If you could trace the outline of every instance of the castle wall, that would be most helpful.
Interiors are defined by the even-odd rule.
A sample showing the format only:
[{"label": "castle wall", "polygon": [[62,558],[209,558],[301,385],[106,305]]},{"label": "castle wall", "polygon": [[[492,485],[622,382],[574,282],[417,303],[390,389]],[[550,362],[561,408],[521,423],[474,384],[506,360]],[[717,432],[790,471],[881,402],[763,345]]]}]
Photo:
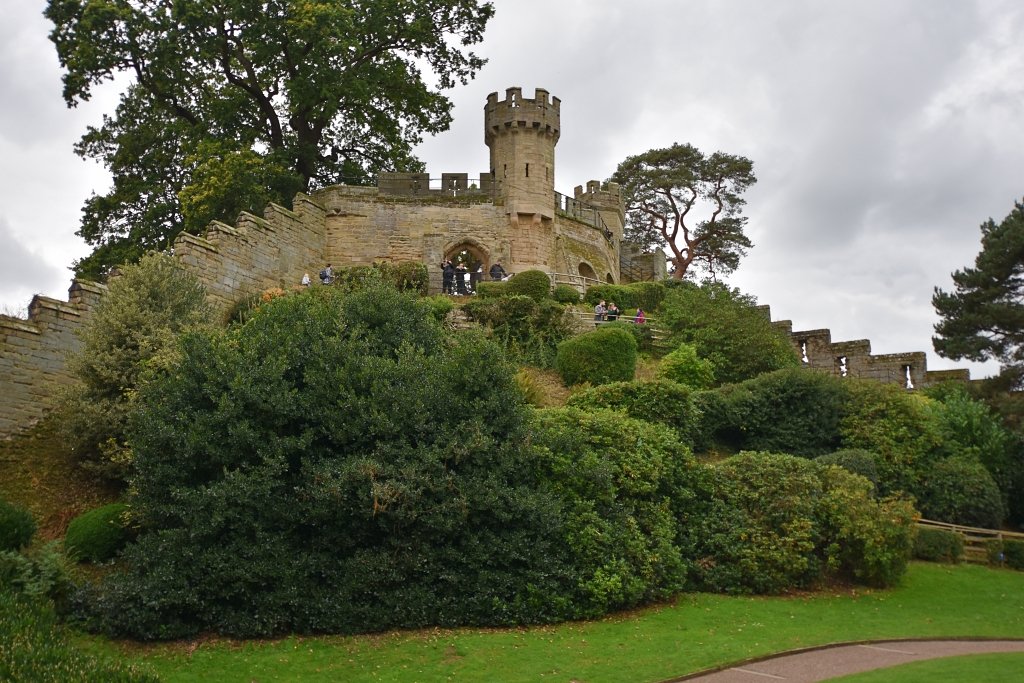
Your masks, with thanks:
[{"label": "castle wall", "polygon": [[290,288],[299,284],[304,273],[308,272],[313,279],[322,266],[325,248],[324,209],[305,195],[300,194],[294,198],[294,211],[272,204],[266,208],[263,219],[244,212],[233,227],[221,223],[212,223],[203,238],[183,233],[176,238],[173,248],[174,256],[200,279],[206,288],[210,299],[217,307],[226,308],[246,294],[272,287]]},{"label": "castle wall", "polygon": [[75,281],[69,290],[69,300],[65,302],[38,295],[31,302],[27,320],[0,315],[0,435],[7,435],[33,424],[51,408],[60,386],[74,381],[66,369],[66,356],[81,345],[76,333],[102,295],[104,288],[91,283]]}]

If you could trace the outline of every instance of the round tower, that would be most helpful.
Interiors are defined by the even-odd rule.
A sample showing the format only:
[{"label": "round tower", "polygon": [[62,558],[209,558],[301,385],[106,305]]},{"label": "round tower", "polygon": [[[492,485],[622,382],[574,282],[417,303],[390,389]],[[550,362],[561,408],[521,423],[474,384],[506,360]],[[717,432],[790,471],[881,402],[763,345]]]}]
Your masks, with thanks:
[{"label": "round tower", "polygon": [[535,224],[544,219],[553,220],[555,208],[554,185],[554,148],[559,138],[560,122],[560,100],[556,97],[549,98],[549,92],[537,87],[534,99],[523,99],[521,87],[507,88],[505,100],[499,102],[497,93],[490,93],[485,106],[485,141],[490,151],[490,169],[493,180],[496,199],[503,200],[506,210],[513,224],[518,224],[521,216]]}]

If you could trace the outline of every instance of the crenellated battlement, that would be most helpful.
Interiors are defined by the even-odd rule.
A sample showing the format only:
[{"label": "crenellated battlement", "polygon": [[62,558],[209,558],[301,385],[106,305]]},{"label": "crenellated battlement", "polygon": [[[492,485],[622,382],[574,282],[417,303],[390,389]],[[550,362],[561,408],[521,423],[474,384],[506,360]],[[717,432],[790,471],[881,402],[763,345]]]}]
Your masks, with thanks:
[{"label": "crenellated battlement", "polygon": [[534,99],[523,98],[521,87],[511,87],[506,90],[506,96],[504,100],[499,101],[497,91],[488,95],[485,107],[485,144],[490,146],[493,138],[506,132],[518,132],[521,128],[543,133],[557,142],[560,135],[560,100],[556,97],[550,97],[547,90],[536,87]]}]

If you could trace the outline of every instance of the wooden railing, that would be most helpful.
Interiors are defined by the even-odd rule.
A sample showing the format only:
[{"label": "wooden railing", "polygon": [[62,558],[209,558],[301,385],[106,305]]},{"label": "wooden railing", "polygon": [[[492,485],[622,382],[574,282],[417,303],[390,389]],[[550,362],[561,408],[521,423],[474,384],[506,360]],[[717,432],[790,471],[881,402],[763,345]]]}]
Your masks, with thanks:
[{"label": "wooden railing", "polygon": [[964,541],[964,560],[971,562],[988,563],[988,542],[992,540],[1003,540],[1010,539],[1024,541],[1024,533],[1012,532],[972,527],[924,519],[919,519],[917,525],[922,528],[940,529],[960,534]]}]

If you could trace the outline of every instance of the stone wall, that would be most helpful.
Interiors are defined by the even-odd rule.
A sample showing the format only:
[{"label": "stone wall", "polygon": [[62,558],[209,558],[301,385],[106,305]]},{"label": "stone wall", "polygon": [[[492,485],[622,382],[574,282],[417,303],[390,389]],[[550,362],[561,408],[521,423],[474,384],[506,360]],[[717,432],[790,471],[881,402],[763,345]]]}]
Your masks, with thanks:
[{"label": "stone wall", "polygon": [[182,233],[174,240],[173,255],[200,278],[215,305],[225,309],[244,295],[271,287],[291,288],[299,284],[305,272],[314,278],[324,262],[325,240],[325,210],[304,194],[295,196],[292,211],[273,204],[267,207],[262,218],[246,213],[240,215],[234,227],[218,222],[212,223],[203,237]]},{"label": "stone wall", "polygon": [[[970,372],[966,369],[931,371],[927,370],[927,357],[924,351],[875,355],[871,353],[871,344],[869,340],[861,340],[832,342],[830,329],[793,331],[791,321],[785,320],[772,323],[788,334],[805,367],[837,376],[870,379],[899,385],[909,389],[923,388],[947,380],[970,381]],[[763,305],[762,310],[770,317],[770,308]]]},{"label": "stone wall", "polygon": [[7,435],[32,425],[51,408],[60,386],[73,381],[66,369],[66,356],[80,345],[76,332],[99,300],[105,288],[94,284],[75,280],[70,287],[68,301],[64,302],[38,295],[33,298],[29,306],[27,319],[0,316],[0,435]]}]

